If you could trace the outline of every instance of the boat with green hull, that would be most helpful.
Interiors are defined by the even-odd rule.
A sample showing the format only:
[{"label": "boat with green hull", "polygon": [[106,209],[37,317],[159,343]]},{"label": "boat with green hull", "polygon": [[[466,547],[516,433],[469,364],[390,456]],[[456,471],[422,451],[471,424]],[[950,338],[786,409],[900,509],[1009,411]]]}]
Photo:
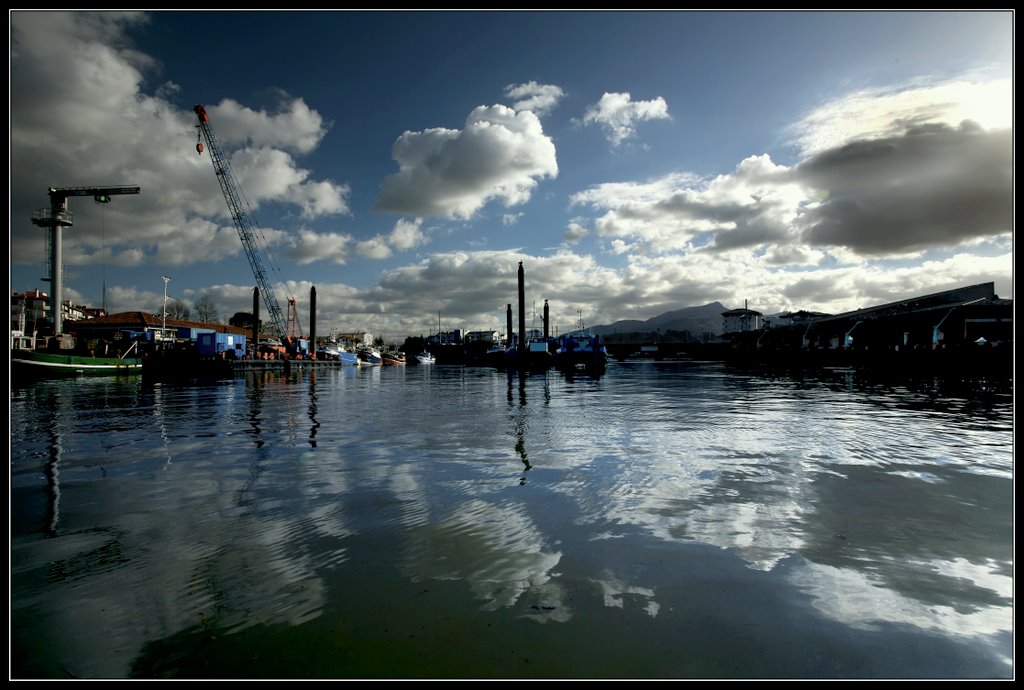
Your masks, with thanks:
[{"label": "boat with green hull", "polygon": [[141,375],[143,370],[143,360],[139,357],[99,357],[55,351],[25,350],[17,349],[11,351],[11,376],[43,378],[88,376],[93,375],[114,375],[118,376]]}]

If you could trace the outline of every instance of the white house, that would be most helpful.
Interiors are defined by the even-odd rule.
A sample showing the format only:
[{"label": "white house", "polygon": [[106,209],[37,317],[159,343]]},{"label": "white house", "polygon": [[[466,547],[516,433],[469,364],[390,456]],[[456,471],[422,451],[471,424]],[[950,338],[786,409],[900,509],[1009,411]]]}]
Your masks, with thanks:
[{"label": "white house", "polygon": [[743,309],[736,309],[727,311],[722,313],[724,321],[723,328],[724,333],[744,332],[761,330],[763,326],[763,315],[759,312],[747,309],[745,306]]}]

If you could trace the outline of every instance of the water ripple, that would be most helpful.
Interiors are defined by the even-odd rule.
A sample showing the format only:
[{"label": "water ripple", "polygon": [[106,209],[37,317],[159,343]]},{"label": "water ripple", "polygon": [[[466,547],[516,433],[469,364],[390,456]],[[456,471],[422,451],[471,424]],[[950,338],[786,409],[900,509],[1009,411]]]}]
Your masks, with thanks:
[{"label": "water ripple", "polygon": [[[445,583],[446,608],[405,601],[400,616],[419,633],[445,616],[504,641],[521,624],[559,624],[573,634],[557,641],[575,657],[586,658],[595,640],[582,629],[621,626],[620,653],[640,659],[657,639],[707,651],[707,630],[728,629],[738,611],[693,591],[774,602],[763,619],[746,610],[749,646],[777,658],[792,658],[790,645],[815,646],[820,631],[861,642],[896,628],[943,636],[980,657],[1005,656],[1012,635],[1013,493],[1012,404],[1002,397],[943,396],[940,389],[863,382],[851,371],[805,378],[738,375],[715,363],[611,364],[600,380],[569,379],[557,374],[525,376],[465,367],[437,367],[403,372],[341,371],[248,377],[208,386],[71,381],[11,390],[12,622],[20,645],[85,674],[121,677],[142,645],[199,631],[219,638],[260,634],[295,641],[382,602],[351,603],[351,591],[400,597],[415,583]],[[817,634],[763,634],[796,615]],[[345,631],[350,645],[374,624],[361,618]],[[827,650],[855,667],[857,657],[837,644]]]}]

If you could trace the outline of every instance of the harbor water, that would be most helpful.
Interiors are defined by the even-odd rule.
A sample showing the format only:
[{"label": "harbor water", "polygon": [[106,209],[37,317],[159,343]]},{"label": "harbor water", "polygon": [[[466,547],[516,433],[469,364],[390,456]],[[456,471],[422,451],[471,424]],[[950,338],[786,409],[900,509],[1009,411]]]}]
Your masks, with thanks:
[{"label": "harbor water", "polygon": [[40,381],[11,388],[11,678],[451,678],[455,679],[604,678],[1013,678],[1013,390],[980,381],[876,381],[855,370],[826,370],[810,375],[740,371],[718,362],[612,362],[601,377],[510,373],[484,368],[438,365],[252,372],[223,381],[159,383],[140,377]]}]

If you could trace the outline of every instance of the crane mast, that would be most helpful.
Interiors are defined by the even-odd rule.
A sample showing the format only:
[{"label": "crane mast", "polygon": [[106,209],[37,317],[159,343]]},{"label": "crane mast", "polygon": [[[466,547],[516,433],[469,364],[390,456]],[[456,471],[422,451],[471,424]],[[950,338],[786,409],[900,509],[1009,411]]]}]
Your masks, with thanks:
[{"label": "crane mast", "polygon": [[62,250],[61,231],[63,227],[71,227],[73,223],[73,215],[67,208],[68,197],[93,196],[96,203],[109,203],[112,195],[139,194],[141,190],[139,186],[93,186],[83,187],[49,188],[50,209],[39,209],[33,214],[32,221],[37,226],[49,228],[48,252],[50,261],[51,303],[53,330],[55,336],[62,336],[62,290],[63,286],[62,271]]},{"label": "crane mast", "polygon": [[[212,164],[230,212],[271,319],[277,337],[283,343],[289,339],[289,330],[264,266],[263,258],[256,241],[253,222],[246,211],[229,163],[218,141],[210,123],[208,114],[203,105],[198,104],[193,106],[198,118],[197,128],[209,147]],[[195,147],[200,155],[203,151],[203,144],[200,140]]]}]

